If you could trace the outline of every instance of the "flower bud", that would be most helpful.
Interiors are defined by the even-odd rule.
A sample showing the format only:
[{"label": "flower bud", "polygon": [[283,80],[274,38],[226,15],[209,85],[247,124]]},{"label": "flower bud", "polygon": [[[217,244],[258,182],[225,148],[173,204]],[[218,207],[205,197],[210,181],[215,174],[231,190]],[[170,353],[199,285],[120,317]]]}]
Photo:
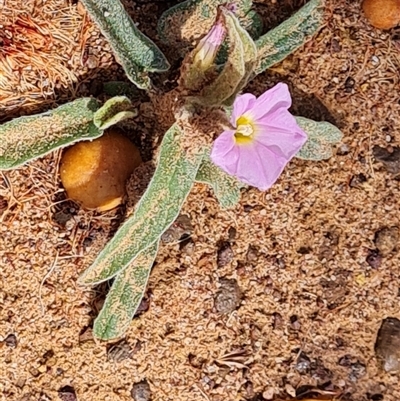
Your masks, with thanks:
[{"label": "flower bud", "polygon": [[224,25],[221,20],[217,20],[209,32],[199,43],[196,48],[194,52],[193,64],[197,67],[205,71],[213,65],[216,56],[219,49],[225,38],[226,34],[226,29]]}]

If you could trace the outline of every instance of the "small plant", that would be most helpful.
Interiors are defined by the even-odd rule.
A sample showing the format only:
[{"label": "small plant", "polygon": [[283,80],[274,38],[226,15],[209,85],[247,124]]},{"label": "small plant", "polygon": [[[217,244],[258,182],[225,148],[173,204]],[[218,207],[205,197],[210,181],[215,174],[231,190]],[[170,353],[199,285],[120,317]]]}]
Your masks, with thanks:
[{"label": "small plant", "polygon": [[[251,9],[251,0],[237,0],[229,5],[220,0],[188,0],[166,11],[159,21],[159,34],[163,41],[177,49],[184,55],[178,87],[169,93],[153,93],[149,72],[162,71],[168,68],[168,62],[154,43],[140,33],[118,0],[83,0],[84,5],[110,42],[129,79],[139,87],[148,89],[151,99],[175,99],[172,103],[175,122],[164,135],[157,158],[157,166],[153,176],[133,215],[127,219],[89,268],[78,278],[81,285],[93,285],[115,278],[102,310],[94,323],[94,333],[97,338],[108,340],[122,336],[129,326],[143,296],[161,236],[175,220],[195,182],[205,182],[211,186],[222,207],[232,207],[240,200],[240,188],[250,184],[264,191],[272,186],[292,157],[314,160],[328,159],[332,154],[332,145],[341,139],[342,133],[331,124],[291,116],[288,110],[291,100],[287,85],[279,84],[256,99],[252,94],[239,94],[251,79],[288,56],[316,34],[324,22],[324,0],[311,0],[283,24],[260,37],[260,18]],[[66,146],[77,140],[90,139],[100,136],[106,127],[132,115],[126,98],[115,98],[101,107],[95,100],[81,99],[46,114],[14,120],[0,127],[0,136],[5,139],[0,146],[0,161],[2,168],[12,168],[60,146]],[[48,143],[44,133],[57,126],[55,139]],[[21,144],[18,132],[34,132],[26,143]],[[36,125],[40,130],[30,129]]]}]

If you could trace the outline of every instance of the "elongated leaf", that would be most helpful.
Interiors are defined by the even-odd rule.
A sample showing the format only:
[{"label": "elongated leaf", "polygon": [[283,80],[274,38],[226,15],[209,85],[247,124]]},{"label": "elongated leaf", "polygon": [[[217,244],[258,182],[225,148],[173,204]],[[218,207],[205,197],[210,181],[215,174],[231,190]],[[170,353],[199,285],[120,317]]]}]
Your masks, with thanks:
[{"label": "elongated leaf", "polygon": [[130,17],[126,12],[120,0],[81,0],[90,15],[99,27],[104,36],[106,37],[129,79],[140,88],[145,89],[150,87],[150,81],[148,77],[147,72],[165,71],[169,69],[169,63],[159,48],[155,45],[153,41],[140,32]]},{"label": "elongated leaf", "polygon": [[332,155],[332,145],[340,142],[343,136],[342,132],[335,126],[328,122],[318,122],[302,117],[296,117],[297,124],[308,134],[308,140],[302,148],[296,155],[296,157],[301,159],[318,161],[319,160],[329,159]]},{"label": "elongated leaf", "polygon": [[131,118],[137,116],[137,110],[133,108],[131,101],[127,97],[123,96],[116,96],[106,101],[106,103],[95,113],[93,121],[96,126],[100,129],[104,130],[117,123],[126,119]]},{"label": "elongated leaf", "polygon": [[103,131],[99,129],[94,125],[93,120],[94,114],[100,105],[97,101],[91,98],[83,98],[63,105],[53,110],[43,113],[35,115],[22,117],[15,119],[0,126],[0,169],[12,169],[29,161],[44,155],[61,147],[64,147],[80,140],[93,139],[102,135]]},{"label": "elongated leaf", "polygon": [[109,279],[121,271],[146,248],[155,243],[166,229],[171,225],[178,215],[183,204],[192,187],[204,153],[204,149],[188,156],[182,146],[184,134],[175,124],[168,130],[163,139],[161,146],[158,164],[153,177],[146,191],[138,204],[135,214],[124,223],[113,238],[99,255],[91,267],[83,273],[79,280],[80,284],[96,284]]},{"label": "elongated leaf", "polygon": [[296,50],[303,45],[315,35],[323,25],[324,21],[324,10],[325,0],[311,0],[291,17],[275,28],[259,38],[256,42],[259,60],[255,71],[257,75],[262,72],[281,61]]},{"label": "elongated leaf", "polygon": [[213,189],[215,195],[219,203],[223,209],[234,207],[240,200],[240,189],[244,187],[245,185],[241,183],[234,177],[227,174],[213,163],[210,158],[208,153],[204,157],[196,176],[196,182],[208,183]]},{"label": "elongated leaf", "polygon": [[157,254],[158,246],[158,240],[153,245],[141,252],[134,261],[130,262],[126,269],[117,275],[107,296],[102,309],[95,321],[93,331],[95,337],[104,340],[109,340],[121,337],[127,330],[139,306],[145,292],[153,263]]}]

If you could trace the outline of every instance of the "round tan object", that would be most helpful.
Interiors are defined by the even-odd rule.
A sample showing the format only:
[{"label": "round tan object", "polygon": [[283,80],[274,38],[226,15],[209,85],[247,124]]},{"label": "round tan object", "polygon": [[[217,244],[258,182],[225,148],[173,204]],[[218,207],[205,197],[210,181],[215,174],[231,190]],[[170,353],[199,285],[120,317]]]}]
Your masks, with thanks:
[{"label": "round tan object", "polygon": [[126,192],[125,185],[126,181],[132,173],[142,162],[139,151],[135,145],[119,132],[116,128],[108,130],[102,137],[92,141],[81,142],[72,146],[62,155],[60,170],[61,180],[69,198],[79,203],[84,208],[102,211],[109,210],[119,205],[122,201]]},{"label": "round tan object", "polygon": [[366,17],[369,21],[371,25],[377,28],[382,29],[390,29],[396,26],[400,23],[400,0],[364,0],[362,6],[364,13]]}]

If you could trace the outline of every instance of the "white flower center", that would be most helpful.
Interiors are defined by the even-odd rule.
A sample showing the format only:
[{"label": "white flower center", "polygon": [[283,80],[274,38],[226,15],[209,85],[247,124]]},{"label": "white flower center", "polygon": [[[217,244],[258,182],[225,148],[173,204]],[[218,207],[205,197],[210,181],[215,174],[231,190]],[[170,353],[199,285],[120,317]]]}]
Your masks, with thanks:
[{"label": "white flower center", "polygon": [[250,136],[254,133],[254,129],[252,125],[250,124],[242,124],[237,127],[236,132],[238,134],[240,134],[244,136]]}]

